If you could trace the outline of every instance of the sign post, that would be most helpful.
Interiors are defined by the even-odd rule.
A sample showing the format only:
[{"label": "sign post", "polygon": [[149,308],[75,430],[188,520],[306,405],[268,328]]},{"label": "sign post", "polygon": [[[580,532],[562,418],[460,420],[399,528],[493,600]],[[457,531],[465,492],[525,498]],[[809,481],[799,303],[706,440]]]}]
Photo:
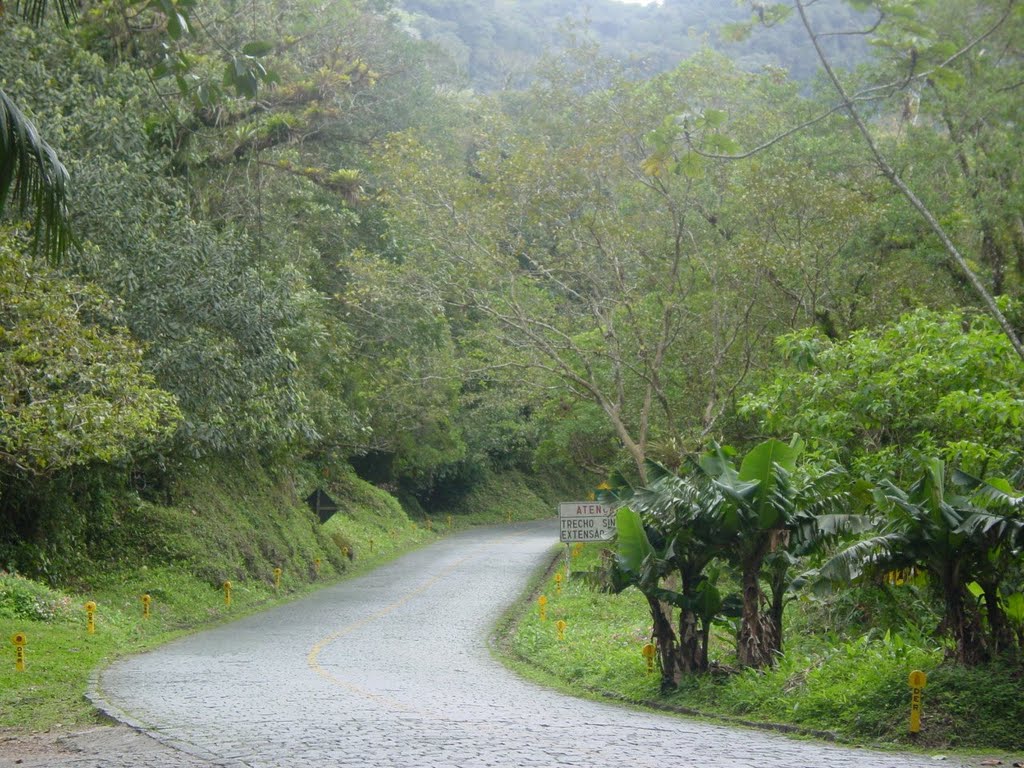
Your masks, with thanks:
[{"label": "sign post", "polygon": [[23,632],[17,632],[12,636],[11,641],[16,649],[16,660],[15,665],[16,671],[25,672],[25,652],[24,647],[27,643],[27,635]]},{"label": "sign post", "polygon": [[87,613],[87,634],[95,634],[95,620],[94,616],[98,605],[93,601],[88,601],[85,605],[85,609]]},{"label": "sign post", "polygon": [[561,543],[580,543],[611,540],[615,534],[615,514],[610,506],[590,501],[564,502],[559,504],[560,538]]},{"label": "sign post", "polygon": [[926,673],[916,670],[909,674],[909,685],[911,689],[911,706],[910,725],[909,730],[911,734],[916,734],[920,732],[921,728],[921,691],[925,686],[927,679]]},{"label": "sign post", "polygon": [[643,646],[641,653],[646,662],[647,674],[653,673],[654,669],[654,662],[657,649],[653,643],[648,643]]}]

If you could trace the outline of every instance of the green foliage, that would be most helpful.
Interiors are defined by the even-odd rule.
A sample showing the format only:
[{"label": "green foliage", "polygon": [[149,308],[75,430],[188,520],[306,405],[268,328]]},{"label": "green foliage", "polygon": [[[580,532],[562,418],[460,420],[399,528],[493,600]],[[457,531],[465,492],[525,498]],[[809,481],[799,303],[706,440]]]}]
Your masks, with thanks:
[{"label": "green foliage", "polygon": [[[487,102],[468,107],[455,101],[458,146],[452,150],[452,132],[437,136],[406,135],[389,140],[394,180],[392,226],[410,257],[407,268],[454,317],[453,337],[462,340],[464,317],[493,338],[491,365],[527,372],[534,388],[557,386],[561,397],[546,404],[543,459],[583,458],[588,469],[610,464],[607,448],[616,440],[640,475],[649,444],[674,439],[699,446],[730,406],[729,399],[767,348],[758,340],[793,323],[777,310],[776,294],[757,277],[769,260],[756,251],[766,232],[776,231],[791,213],[773,202],[773,176],[713,160],[701,180],[674,171],[686,148],[676,143],[684,116],[702,109],[702,125],[716,127],[728,113],[730,130],[737,137],[754,136],[783,122],[782,104],[796,108],[793,89],[769,77],[750,77],[708,52],[652,81],[637,83],[582,51],[564,68],[551,67],[527,99]],[[844,206],[807,241],[830,241],[857,208]],[[665,172],[652,178],[643,171],[657,152],[665,153]],[[755,182],[763,208],[752,203],[750,188]],[[600,434],[593,451],[576,445]],[[580,424],[592,412],[604,423]],[[832,189],[823,177],[812,180]]]},{"label": "green foliage", "polygon": [[[878,532],[833,555],[820,569],[820,574],[830,580],[851,581],[865,574],[879,576],[885,572],[922,571],[928,575],[930,585],[943,602],[946,615],[944,629],[954,640],[957,660],[973,665],[1015,650],[1019,639],[1009,633],[1000,593],[1017,574],[1024,537],[1024,520],[1020,515],[1020,494],[1010,489],[1005,480],[995,479],[986,483],[961,473],[956,477],[957,483],[967,494],[954,493],[947,482],[944,463],[939,458],[922,459],[920,477],[905,490],[884,479],[875,493],[876,504],[883,516]],[[969,596],[974,581],[980,582],[979,595],[984,595],[988,626],[982,627],[980,605]],[[993,514],[987,507],[997,500],[1003,514]]]},{"label": "green foliage", "polygon": [[155,379],[143,370],[141,348],[123,328],[115,326],[117,305],[94,286],[81,285],[57,276],[25,254],[16,234],[0,231],[0,382],[0,465],[5,473],[51,474],[76,466],[121,459],[162,440],[174,430],[180,415],[173,397],[157,387]]},{"label": "green foliage", "polygon": [[447,515],[484,522],[499,523],[522,519],[537,519],[549,516],[559,500],[577,495],[583,484],[582,477],[571,475],[567,476],[556,473],[532,473],[519,470],[497,470],[483,469],[473,483],[461,493],[451,495],[427,506],[422,514],[433,516],[435,520]]},{"label": "green foliage", "polygon": [[774,379],[741,401],[741,411],[756,418],[768,433],[800,432],[815,450],[833,454],[857,473],[906,475],[915,464],[915,455],[935,451],[949,462],[959,463],[972,472],[1007,471],[1020,460],[1017,424],[1024,416],[1024,403],[1019,396],[1021,379],[1020,364],[1007,340],[992,320],[964,311],[939,312],[920,310],[880,329],[860,331],[844,341],[830,341],[810,329],[781,337],[778,343],[789,364],[775,373]]},{"label": "green foliage", "polygon": [[[509,4],[439,0],[404,0],[399,4],[418,33],[447,52],[477,89],[488,91],[522,86],[529,81],[537,63],[546,51],[559,51],[582,38],[594,41],[604,55],[623,61],[639,78],[666,71],[709,42],[752,71],[766,67],[785,68],[801,79],[809,79],[817,68],[815,59],[795,43],[800,31],[795,23],[783,24],[776,36],[744,37],[734,34],[746,13],[739,5],[708,0],[638,4],[596,0],[584,8],[571,0],[527,0]],[[862,39],[839,38],[828,41],[829,49],[849,64],[865,59],[866,47]],[[842,4],[831,4],[821,13],[836,25],[859,24],[858,15]],[[773,5],[767,10],[774,20]]]},{"label": "green foliage", "polygon": [[628,507],[622,507],[616,511],[616,556],[620,567],[625,570],[639,575],[644,567],[646,561],[653,553],[653,549],[644,530],[640,515]]},{"label": "green foliage", "polygon": [[1019,668],[996,666],[984,668],[945,665],[934,670],[929,676],[925,694],[928,707],[935,707],[943,714],[935,718],[948,730],[947,742],[956,746],[970,746],[981,744],[1017,751],[1023,749],[1019,732],[1007,727],[1004,723],[1024,718],[1024,708],[1019,693],[1022,680]]},{"label": "green foliage", "polygon": [[13,208],[17,215],[27,218],[31,215],[37,243],[41,244],[45,253],[55,260],[65,254],[71,243],[66,204],[68,173],[53,149],[40,136],[36,128],[6,93],[0,90],[0,190],[0,219],[4,216],[10,198],[17,204]]},{"label": "green foliage", "polygon": [[534,467],[571,472],[583,468],[596,474],[605,474],[607,467],[616,465],[619,461],[615,435],[597,403],[552,398],[538,411],[536,418],[539,437],[533,456]]},{"label": "green foliage", "polygon": [[70,596],[41,584],[13,573],[0,571],[0,619],[21,620],[47,622],[68,618],[72,609]]},{"label": "green foliage", "polygon": [[[814,732],[828,732],[861,744],[908,745],[909,671],[919,668],[929,676],[923,699],[923,731],[913,742],[931,748],[1024,749],[1017,723],[1024,713],[1019,695],[1020,667],[1001,663],[969,669],[943,660],[943,649],[930,637],[930,629],[905,624],[898,630],[883,632],[878,626],[892,619],[909,620],[927,613],[910,586],[891,591],[869,586],[836,594],[824,602],[806,598],[787,613],[788,649],[772,668],[737,672],[731,666],[732,637],[714,636],[711,645],[715,674],[682,678],[677,689],[667,694],[658,693],[658,675],[646,673],[640,647],[650,639],[648,606],[636,590],[613,594],[592,590],[580,574],[599,563],[600,547],[588,545],[580,558],[571,560],[573,575],[558,594],[549,575],[538,588],[548,597],[548,620],[542,623],[532,602],[520,607],[521,615],[505,647],[521,663],[524,673],[575,692],[654,704],[661,710],[674,708],[741,721],[791,725]],[[568,623],[564,641],[559,640],[553,623],[562,618]]]}]

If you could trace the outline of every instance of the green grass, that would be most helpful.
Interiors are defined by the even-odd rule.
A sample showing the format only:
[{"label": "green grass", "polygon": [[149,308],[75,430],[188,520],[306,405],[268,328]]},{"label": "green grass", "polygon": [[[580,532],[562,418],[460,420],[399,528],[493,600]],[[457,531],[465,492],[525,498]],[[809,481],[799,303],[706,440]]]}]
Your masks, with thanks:
[{"label": "green grass", "polygon": [[[118,535],[136,545],[94,560],[84,556],[63,590],[0,571],[0,729],[23,733],[96,724],[98,717],[84,696],[92,670],[118,657],[158,645],[184,633],[238,618],[373,568],[454,529],[511,519],[530,519],[551,514],[550,504],[525,489],[521,478],[490,477],[480,495],[520,492],[516,505],[475,513],[466,508],[425,521],[411,521],[394,497],[358,478],[348,467],[332,467],[326,472],[303,466],[274,475],[254,467],[207,465],[181,480],[172,506],[140,502],[128,529]],[[301,500],[321,484],[339,505],[339,512],[321,526]],[[18,631],[27,634],[26,670],[17,672],[11,636]],[[86,601],[96,602],[95,634],[86,633]],[[223,581],[232,581],[232,606],[225,606]],[[143,619],[142,595],[151,595],[151,617]],[[274,567],[282,570],[280,590],[274,588]]]},{"label": "green grass", "polygon": [[[967,669],[947,663],[941,645],[913,634],[866,632],[844,636],[833,629],[821,632],[815,605],[791,605],[788,611],[787,653],[773,670],[737,670],[731,633],[724,628],[714,633],[710,656],[717,664],[710,674],[684,679],[676,692],[661,694],[659,673],[648,673],[641,649],[650,639],[650,618],[645,599],[634,589],[615,596],[595,590],[582,578],[573,577],[558,591],[553,569],[531,587],[528,603],[500,629],[499,647],[518,670],[541,681],[584,696],[603,696],[722,719],[796,729],[811,735],[832,735],[840,740],[882,746],[1024,750],[1024,700],[1021,696],[1024,671],[1018,664]],[[910,694],[907,675],[916,668],[928,673],[928,683],[924,691],[922,733],[913,739],[908,733]],[[596,567],[600,546],[590,544],[572,564],[573,572]],[[541,620],[536,599],[540,593],[548,598],[546,621]],[[564,639],[558,640],[557,620],[566,621]],[[564,558],[556,569],[564,574]]]}]

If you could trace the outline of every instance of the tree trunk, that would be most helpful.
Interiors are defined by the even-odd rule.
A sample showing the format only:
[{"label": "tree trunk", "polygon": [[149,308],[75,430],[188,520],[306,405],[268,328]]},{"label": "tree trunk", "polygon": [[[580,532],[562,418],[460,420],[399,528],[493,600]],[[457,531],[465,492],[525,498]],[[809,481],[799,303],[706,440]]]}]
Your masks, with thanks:
[{"label": "tree trunk", "polygon": [[943,585],[946,614],[944,622],[955,642],[955,655],[958,662],[967,666],[975,666],[989,660],[990,654],[987,648],[977,612],[969,609],[967,605],[965,589],[954,579],[946,578]]},{"label": "tree trunk", "polygon": [[998,583],[981,583],[985,600],[986,613],[988,618],[991,654],[994,656],[1013,649],[1015,645],[1014,634],[1005,613],[999,603]]},{"label": "tree trunk", "polygon": [[678,654],[677,639],[671,623],[665,614],[662,602],[650,595],[644,595],[647,599],[652,618],[652,629],[661,664],[661,691],[671,690],[677,688],[677,679],[676,675]]},{"label": "tree trunk", "polygon": [[764,543],[759,543],[755,551],[742,565],[741,583],[743,608],[737,643],[737,654],[738,662],[741,666],[760,668],[772,665],[775,658],[773,651],[778,642],[773,636],[771,620],[761,614],[761,604],[763,596],[759,580],[761,568],[767,546],[767,536]]},{"label": "tree trunk", "polygon": [[691,675],[705,672],[707,668],[707,659],[706,644],[701,642],[704,636],[697,616],[692,610],[680,610],[679,627],[679,639],[678,662],[679,668],[682,674]]}]

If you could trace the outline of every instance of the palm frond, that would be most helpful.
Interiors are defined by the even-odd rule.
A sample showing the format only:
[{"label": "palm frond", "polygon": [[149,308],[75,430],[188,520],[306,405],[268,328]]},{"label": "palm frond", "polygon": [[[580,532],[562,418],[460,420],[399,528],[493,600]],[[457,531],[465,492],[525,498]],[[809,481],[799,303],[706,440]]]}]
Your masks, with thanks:
[{"label": "palm frond", "polygon": [[999,509],[1009,511],[1016,511],[1024,509],[1024,496],[1018,494],[1007,480],[1001,478],[984,480],[957,469],[953,475],[954,482],[972,493],[971,498],[972,502],[987,509]]},{"label": "palm frond", "polygon": [[1024,547],[1024,518],[1006,516],[979,510],[968,516],[957,530],[972,536],[984,535],[1002,541],[1008,542],[1011,547]]},{"label": "palm frond", "polygon": [[830,558],[819,570],[819,576],[833,582],[849,582],[857,578],[872,567],[888,566],[900,558],[906,543],[905,537],[898,533],[891,532],[881,534],[855,543]]},{"label": "palm frond", "polygon": [[13,201],[16,215],[32,220],[36,242],[52,260],[57,260],[66,253],[71,243],[66,204],[69,175],[54,151],[40,136],[37,130],[4,91],[0,90],[0,216],[4,215],[9,200]]},{"label": "palm frond", "polygon": [[[47,0],[15,0],[13,5],[14,11],[30,24],[37,27],[43,22],[50,4]],[[78,17],[78,3],[73,0],[54,0],[55,4],[63,22],[67,26]]]}]

